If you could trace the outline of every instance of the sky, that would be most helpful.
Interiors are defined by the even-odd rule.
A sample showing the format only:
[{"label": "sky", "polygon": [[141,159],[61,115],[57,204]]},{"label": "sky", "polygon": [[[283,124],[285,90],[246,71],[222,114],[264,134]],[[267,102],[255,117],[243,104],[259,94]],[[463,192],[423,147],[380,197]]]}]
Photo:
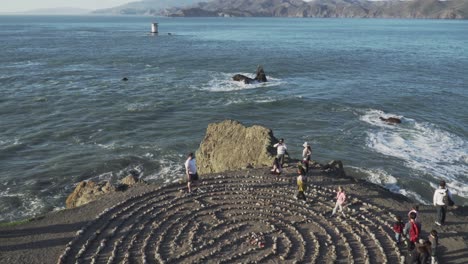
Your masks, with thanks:
[{"label": "sky", "polygon": [[86,9],[96,9],[103,8],[112,7],[130,2],[138,1],[136,0],[0,0],[0,13],[11,12],[18,12],[31,10],[36,9],[50,8],[65,7],[70,7]]}]

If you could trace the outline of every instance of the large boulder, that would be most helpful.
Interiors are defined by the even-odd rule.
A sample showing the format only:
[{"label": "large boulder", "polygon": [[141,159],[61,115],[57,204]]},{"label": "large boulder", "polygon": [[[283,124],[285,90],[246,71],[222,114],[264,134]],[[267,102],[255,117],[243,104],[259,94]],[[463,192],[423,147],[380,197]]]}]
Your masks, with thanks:
[{"label": "large boulder", "polygon": [[77,207],[98,199],[102,195],[109,193],[115,190],[115,188],[109,181],[105,181],[98,183],[91,181],[81,181],[76,187],[72,194],[69,195],[66,201],[66,208],[72,208]]},{"label": "large boulder", "polygon": [[273,135],[272,130],[258,125],[247,127],[236,121],[230,120],[226,120],[222,122],[210,124],[206,130],[206,134],[196,154],[197,165],[199,173],[213,173],[236,170],[251,167],[270,166],[274,158],[275,150],[272,146],[277,140]]}]

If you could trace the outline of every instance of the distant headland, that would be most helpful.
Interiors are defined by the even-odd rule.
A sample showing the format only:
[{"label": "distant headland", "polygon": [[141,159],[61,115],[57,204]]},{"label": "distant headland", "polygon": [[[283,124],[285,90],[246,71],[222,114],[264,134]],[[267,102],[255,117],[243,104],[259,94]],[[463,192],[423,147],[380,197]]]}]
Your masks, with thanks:
[{"label": "distant headland", "polygon": [[160,15],[174,17],[299,17],[322,18],[390,18],[433,19],[468,19],[468,1],[462,0],[409,0],[405,1],[393,0],[372,1],[366,0],[311,0],[307,1],[299,0],[261,0],[257,1],[243,0],[217,0],[194,3],[198,1],[181,0],[170,4],[161,5],[162,1],[143,1],[135,2],[109,9],[93,11],[97,14]]}]

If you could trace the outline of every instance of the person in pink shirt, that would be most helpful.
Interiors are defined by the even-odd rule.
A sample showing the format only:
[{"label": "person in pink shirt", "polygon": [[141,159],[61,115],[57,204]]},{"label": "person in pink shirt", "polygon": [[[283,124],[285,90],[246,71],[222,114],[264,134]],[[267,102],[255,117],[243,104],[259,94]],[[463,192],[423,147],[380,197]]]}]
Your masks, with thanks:
[{"label": "person in pink shirt", "polygon": [[339,209],[343,216],[344,217],[346,218],[346,216],[343,211],[343,204],[345,203],[346,199],[346,195],[342,187],[340,185],[337,190],[337,194],[336,199],[337,199],[336,204],[334,208],[330,217],[334,216],[338,208],[340,208]]}]

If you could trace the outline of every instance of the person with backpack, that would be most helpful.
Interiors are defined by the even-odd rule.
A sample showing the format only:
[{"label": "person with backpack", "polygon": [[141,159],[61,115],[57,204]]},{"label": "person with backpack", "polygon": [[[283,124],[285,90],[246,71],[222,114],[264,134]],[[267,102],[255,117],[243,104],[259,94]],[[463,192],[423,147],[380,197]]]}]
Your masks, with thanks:
[{"label": "person with backpack", "polygon": [[395,232],[395,236],[396,242],[399,244],[401,242],[403,230],[405,225],[403,221],[402,220],[401,216],[397,216],[396,218],[396,222],[393,225],[393,231]]},{"label": "person with backpack", "polygon": [[419,222],[415,221],[416,217],[416,215],[413,211],[411,214],[410,212],[410,219],[406,224],[403,230],[403,235],[407,238],[408,244],[408,250],[413,250],[415,246],[415,243],[418,242],[421,231],[421,225]]},{"label": "person with backpack", "polygon": [[443,179],[441,182],[440,180],[439,188],[435,190],[433,198],[433,205],[436,207],[437,211],[436,219],[435,223],[436,225],[441,226],[445,224],[445,221],[447,209],[448,206],[453,206],[454,204],[452,199],[452,195],[451,193],[446,186],[446,183]]}]

